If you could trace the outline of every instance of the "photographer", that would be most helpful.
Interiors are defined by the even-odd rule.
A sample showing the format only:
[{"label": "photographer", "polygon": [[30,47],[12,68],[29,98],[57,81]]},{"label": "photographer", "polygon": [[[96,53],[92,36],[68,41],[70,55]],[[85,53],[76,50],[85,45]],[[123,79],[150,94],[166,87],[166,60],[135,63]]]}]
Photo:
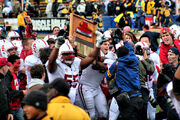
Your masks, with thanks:
[{"label": "photographer", "polygon": [[[105,75],[107,80],[111,80],[114,76],[116,73],[116,76],[115,83],[119,90],[119,94],[116,96],[117,103],[119,107],[120,114],[120,118],[123,119],[125,119],[141,120],[147,119],[142,117],[142,111],[144,111],[144,102],[142,98],[142,94],[140,91],[141,88],[140,83],[139,72],[139,68],[138,66],[139,62],[134,52],[134,48],[124,39],[124,46],[118,48],[117,52],[118,60],[118,65],[117,62],[114,62],[108,70]],[[115,74],[115,67],[117,63],[117,71]]]},{"label": "photographer", "polygon": [[153,82],[157,80],[155,79],[156,75],[156,65],[151,58],[150,50],[148,45],[144,42],[137,42],[135,45],[135,53],[136,55],[139,59],[139,71],[141,86],[141,90],[143,97],[143,98],[145,102],[146,109],[147,111],[145,112],[144,110],[144,116],[145,114],[149,115],[146,117],[149,119],[155,119],[156,105],[154,98],[155,98],[154,95],[153,86]]}]

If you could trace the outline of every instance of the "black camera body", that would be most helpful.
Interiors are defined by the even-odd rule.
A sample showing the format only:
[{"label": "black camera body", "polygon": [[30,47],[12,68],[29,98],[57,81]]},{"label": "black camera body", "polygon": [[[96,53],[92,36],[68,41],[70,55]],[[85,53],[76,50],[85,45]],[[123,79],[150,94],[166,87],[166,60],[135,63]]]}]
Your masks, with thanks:
[{"label": "black camera body", "polygon": [[[143,50],[140,45],[137,45],[135,48],[135,54],[138,55],[143,55],[143,53],[144,55]],[[150,56],[150,49],[149,48],[145,49],[145,50],[148,56],[149,54]]]}]

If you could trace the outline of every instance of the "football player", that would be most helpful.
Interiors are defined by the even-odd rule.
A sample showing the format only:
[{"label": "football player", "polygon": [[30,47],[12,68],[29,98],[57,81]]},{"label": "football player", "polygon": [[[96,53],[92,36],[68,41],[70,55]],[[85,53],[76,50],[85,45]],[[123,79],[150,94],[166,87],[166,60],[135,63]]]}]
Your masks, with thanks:
[{"label": "football player", "polygon": [[31,79],[30,72],[31,67],[37,64],[42,64],[42,63],[39,57],[40,57],[40,51],[41,49],[49,47],[47,42],[46,42],[42,39],[39,39],[35,40],[32,44],[32,48],[33,54],[26,57],[25,62],[26,71],[27,79],[27,89]]},{"label": "football player", "polygon": [[75,103],[76,91],[78,85],[79,77],[79,73],[80,69],[83,69],[89,66],[96,58],[99,54],[103,34],[98,31],[96,31],[97,36],[96,41],[97,39],[96,46],[93,50],[87,57],[82,60],[76,57],[75,57],[73,49],[69,42],[70,41],[65,41],[65,38],[61,36],[58,37],[55,44],[55,47],[52,52],[46,65],[48,68],[48,72],[49,80],[51,83],[54,79],[59,78],[63,78],[69,83],[70,87],[69,98],[70,96],[71,102],[71,103]]}]

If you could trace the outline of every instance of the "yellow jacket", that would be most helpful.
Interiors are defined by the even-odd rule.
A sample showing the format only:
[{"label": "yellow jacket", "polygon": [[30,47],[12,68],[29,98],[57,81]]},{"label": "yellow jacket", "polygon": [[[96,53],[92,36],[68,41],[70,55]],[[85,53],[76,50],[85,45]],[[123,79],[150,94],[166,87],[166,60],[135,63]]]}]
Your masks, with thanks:
[{"label": "yellow jacket", "polygon": [[[145,4],[144,0],[141,0],[141,10],[145,11]],[[135,3],[136,11],[138,11],[138,6],[139,0],[137,0],[136,5]]]},{"label": "yellow jacket", "polygon": [[59,96],[54,98],[49,102],[47,112],[47,114],[53,118],[53,120],[90,120],[90,118],[86,112],[82,109],[72,104],[71,105],[70,99],[64,96]]},{"label": "yellow jacket", "polygon": [[24,26],[25,28],[24,16],[21,14],[20,13],[17,17],[18,21],[18,26]]},{"label": "yellow jacket", "polygon": [[153,1],[149,2],[147,4],[147,14],[151,14],[151,13],[154,9],[155,2]]}]

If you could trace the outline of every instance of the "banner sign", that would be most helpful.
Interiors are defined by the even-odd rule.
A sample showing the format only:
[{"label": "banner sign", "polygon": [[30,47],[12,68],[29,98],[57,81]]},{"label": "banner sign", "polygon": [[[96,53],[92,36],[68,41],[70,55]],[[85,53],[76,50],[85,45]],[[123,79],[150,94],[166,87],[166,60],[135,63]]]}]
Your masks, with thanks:
[{"label": "banner sign", "polygon": [[[39,32],[37,31],[42,32],[48,32],[52,31],[53,27],[56,26],[60,27],[60,29],[63,29],[65,25],[66,21],[66,18],[34,18],[34,19],[32,18],[33,30]],[[12,27],[13,30],[18,30],[18,22],[17,18],[6,18],[8,19],[4,18],[6,19],[0,19],[0,21],[2,21],[7,25],[13,26]]]}]

